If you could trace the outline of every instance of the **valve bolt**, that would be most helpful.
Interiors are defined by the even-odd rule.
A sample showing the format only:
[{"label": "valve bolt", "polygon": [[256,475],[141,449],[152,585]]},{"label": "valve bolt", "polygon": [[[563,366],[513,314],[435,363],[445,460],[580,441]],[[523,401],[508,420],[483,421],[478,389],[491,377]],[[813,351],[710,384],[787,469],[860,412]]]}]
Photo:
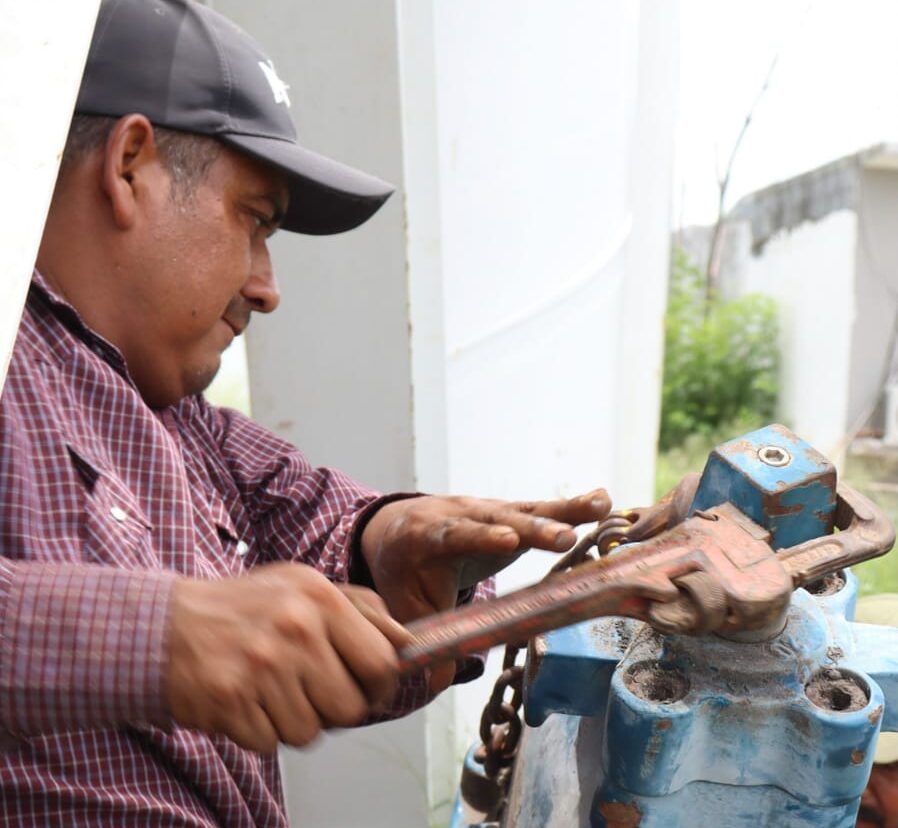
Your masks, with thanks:
[{"label": "valve bolt", "polygon": [[783,467],[788,465],[792,459],[791,455],[786,449],[772,445],[768,445],[758,449],[758,456],[761,461],[769,466],[778,467]]}]

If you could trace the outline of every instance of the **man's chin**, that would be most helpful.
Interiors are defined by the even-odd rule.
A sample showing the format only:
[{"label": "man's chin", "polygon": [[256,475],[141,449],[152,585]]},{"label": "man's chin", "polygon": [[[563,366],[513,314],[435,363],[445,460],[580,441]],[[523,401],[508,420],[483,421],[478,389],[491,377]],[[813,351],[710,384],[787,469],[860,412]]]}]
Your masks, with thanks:
[{"label": "man's chin", "polygon": [[219,371],[221,366],[221,358],[217,357],[214,365],[205,366],[192,372],[186,379],[185,384],[185,397],[192,396],[203,393],[212,383]]},{"label": "man's chin", "polygon": [[141,388],[141,393],[145,401],[151,408],[160,409],[177,404],[180,400],[203,393],[211,384],[219,370],[221,362],[220,357],[216,357],[212,363],[198,367],[182,372],[179,383],[164,386],[157,386],[152,389]]}]

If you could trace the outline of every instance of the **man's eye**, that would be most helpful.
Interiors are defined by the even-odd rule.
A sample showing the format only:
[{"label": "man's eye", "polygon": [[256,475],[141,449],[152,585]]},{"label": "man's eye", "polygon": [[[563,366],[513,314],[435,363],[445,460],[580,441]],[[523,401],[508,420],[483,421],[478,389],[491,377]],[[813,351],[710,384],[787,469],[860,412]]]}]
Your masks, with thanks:
[{"label": "man's eye", "polygon": [[251,218],[256,230],[265,230],[267,235],[269,236],[277,229],[273,218],[262,214],[251,211],[250,214]]}]

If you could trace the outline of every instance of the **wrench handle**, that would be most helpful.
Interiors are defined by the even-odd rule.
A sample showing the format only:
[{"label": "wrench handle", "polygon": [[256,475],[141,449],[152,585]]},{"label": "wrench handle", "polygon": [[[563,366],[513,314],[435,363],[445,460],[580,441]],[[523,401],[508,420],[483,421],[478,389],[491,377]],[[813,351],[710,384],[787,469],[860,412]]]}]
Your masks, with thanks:
[{"label": "wrench handle", "polygon": [[415,640],[400,650],[399,655],[403,673],[484,651],[494,646],[516,641],[525,642],[533,636],[571,623],[575,620],[608,615],[638,615],[646,612],[647,600],[634,595],[615,581],[595,581],[588,577],[564,578],[571,573],[564,574],[491,600],[466,606],[420,619],[407,625]]}]

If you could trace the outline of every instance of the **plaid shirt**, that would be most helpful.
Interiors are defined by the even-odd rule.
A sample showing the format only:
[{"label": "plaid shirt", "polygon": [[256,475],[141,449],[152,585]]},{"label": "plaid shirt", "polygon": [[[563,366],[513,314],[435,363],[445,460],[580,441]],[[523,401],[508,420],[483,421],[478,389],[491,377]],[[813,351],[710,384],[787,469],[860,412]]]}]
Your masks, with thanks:
[{"label": "plaid shirt", "polygon": [[[85,326],[74,311],[35,274],[0,406],[0,823],[18,826],[282,826],[287,824],[276,758],[242,750],[229,740],[173,726],[162,701],[167,613],[174,574],[207,579],[238,575],[251,566],[273,560],[297,560],[313,566],[334,581],[346,581],[354,528],[362,511],[378,497],[334,470],[313,468],[294,447],[235,411],[216,409],[197,396],[159,412],[143,403],[117,350]],[[397,711],[407,711],[426,701],[421,682],[409,682],[397,700]]]}]

